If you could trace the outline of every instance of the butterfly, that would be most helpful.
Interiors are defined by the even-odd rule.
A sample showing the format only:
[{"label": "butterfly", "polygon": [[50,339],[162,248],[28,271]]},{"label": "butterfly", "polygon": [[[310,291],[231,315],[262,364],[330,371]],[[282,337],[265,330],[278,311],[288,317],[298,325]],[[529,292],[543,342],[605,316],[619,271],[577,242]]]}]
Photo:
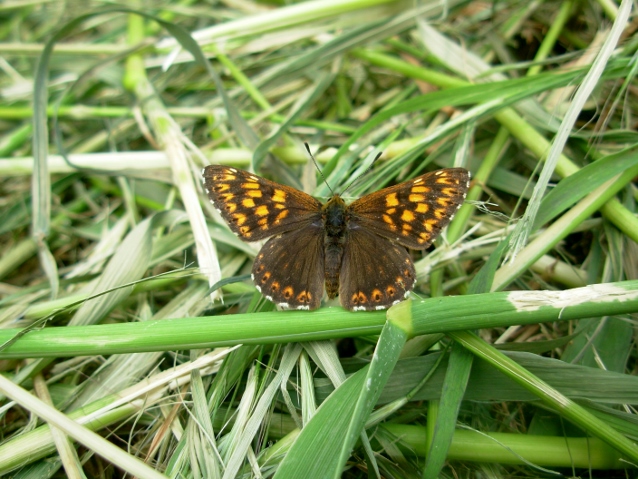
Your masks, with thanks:
[{"label": "butterfly", "polygon": [[269,300],[286,309],[314,310],[320,306],[325,286],[328,298],[338,296],[343,307],[353,311],[385,309],[403,300],[416,285],[416,273],[412,259],[406,248],[421,250],[426,249],[450,221],[463,202],[469,187],[470,173],[462,168],[440,169],[364,196],[347,205],[339,194],[335,194],[324,204],[304,192],[266,179],[246,171],[222,165],[209,165],[203,171],[204,185],[210,200],[230,227],[242,240],[250,242],[269,238],[255,258],[251,276],[257,289]]}]

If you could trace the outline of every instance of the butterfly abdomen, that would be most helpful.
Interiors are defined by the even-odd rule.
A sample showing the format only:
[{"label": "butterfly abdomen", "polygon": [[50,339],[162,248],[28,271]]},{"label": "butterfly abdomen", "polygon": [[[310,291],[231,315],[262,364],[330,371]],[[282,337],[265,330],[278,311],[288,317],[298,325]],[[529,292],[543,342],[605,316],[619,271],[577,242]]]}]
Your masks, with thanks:
[{"label": "butterfly abdomen", "polygon": [[336,194],[322,207],[322,217],[324,224],[324,245],[325,261],[324,265],[325,283],[326,291],[329,298],[334,298],[337,294],[339,290],[339,273],[341,268],[346,230],[346,206],[344,201]]}]

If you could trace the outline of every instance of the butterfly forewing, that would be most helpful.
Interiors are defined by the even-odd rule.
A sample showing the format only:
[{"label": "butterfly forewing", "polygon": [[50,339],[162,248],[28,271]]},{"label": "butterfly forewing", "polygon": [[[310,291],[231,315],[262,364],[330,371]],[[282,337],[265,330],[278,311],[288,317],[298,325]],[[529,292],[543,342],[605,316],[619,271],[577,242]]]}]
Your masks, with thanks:
[{"label": "butterfly forewing", "polygon": [[306,193],[290,187],[273,182],[245,171],[221,165],[209,165],[203,170],[204,183],[208,196],[233,231],[247,241],[257,241],[284,232],[298,229],[316,220],[321,218],[321,203]]},{"label": "butterfly forewing", "polygon": [[255,285],[267,299],[281,306],[292,309],[317,309],[320,305],[324,288],[324,230],[321,221],[306,226],[298,230],[284,233],[271,238],[263,247],[258,254],[253,265],[252,274]]},{"label": "butterfly forewing", "polygon": [[450,221],[464,200],[468,189],[470,176],[468,171],[462,168],[449,168],[435,171],[367,195],[351,203],[348,208],[350,224],[359,226],[412,249],[423,249],[429,246],[442,230]]},{"label": "butterfly forewing", "polygon": [[409,291],[413,289],[416,279],[416,275],[412,259],[404,247],[396,244],[363,228],[354,227],[349,231],[345,244],[340,276],[339,296],[342,306],[352,310],[374,310],[384,309],[403,300]]}]

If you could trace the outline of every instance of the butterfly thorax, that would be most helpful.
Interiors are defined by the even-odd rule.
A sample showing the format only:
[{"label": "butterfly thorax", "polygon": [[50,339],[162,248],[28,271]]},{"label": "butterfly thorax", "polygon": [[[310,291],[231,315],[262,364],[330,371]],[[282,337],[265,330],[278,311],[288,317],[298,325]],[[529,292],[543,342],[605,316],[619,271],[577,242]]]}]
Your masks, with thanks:
[{"label": "butterfly thorax", "polygon": [[334,298],[337,294],[339,290],[339,274],[341,266],[347,227],[346,205],[339,195],[334,195],[322,208],[322,218],[324,225],[325,235],[324,240],[325,262],[325,287],[329,298]]}]

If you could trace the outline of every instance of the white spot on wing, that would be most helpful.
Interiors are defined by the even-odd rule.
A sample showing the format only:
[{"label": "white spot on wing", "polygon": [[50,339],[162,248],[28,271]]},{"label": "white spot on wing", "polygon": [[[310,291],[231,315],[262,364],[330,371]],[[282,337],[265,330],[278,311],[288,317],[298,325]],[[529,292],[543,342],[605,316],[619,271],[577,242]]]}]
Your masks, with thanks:
[{"label": "white spot on wing", "polygon": [[375,310],[383,310],[387,308],[387,306],[377,306],[376,305]]},{"label": "white spot on wing", "polygon": [[259,285],[255,285],[256,289],[261,293],[261,287]]},{"label": "white spot on wing", "polygon": [[356,312],[357,311],[364,311],[366,310],[365,306],[357,306],[353,308],[352,311]]},{"label": "white spot on wing", "polygon": [[273,300],[272,296],[266,295],[265,297],[267,300],[272,302]]},{"label": "white spot on wing", "polygon": [[298,310],[310,310],[310,306],[306,305],[302,305],[295,308]]},{"label": "white spot on wing", "polygon": [[255,281],[253,280],[255,280],[254,274],[251,273],[251,280]]}]

